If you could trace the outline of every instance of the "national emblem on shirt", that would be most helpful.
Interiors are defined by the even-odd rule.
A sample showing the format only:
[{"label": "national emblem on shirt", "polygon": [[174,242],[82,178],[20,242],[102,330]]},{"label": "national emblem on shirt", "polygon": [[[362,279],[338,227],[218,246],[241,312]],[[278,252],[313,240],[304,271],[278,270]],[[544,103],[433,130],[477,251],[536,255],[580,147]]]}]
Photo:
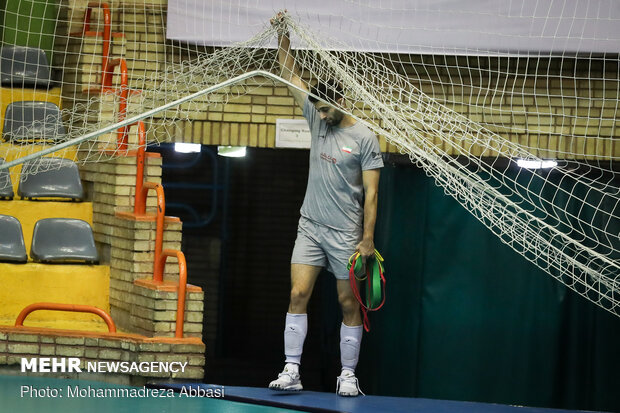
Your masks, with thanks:
[{"label": "national emblem on shirt", "polygon": [[336,158],[323,152],[320,153],[320,158],[333,164],[336,164],[337,162]]}]

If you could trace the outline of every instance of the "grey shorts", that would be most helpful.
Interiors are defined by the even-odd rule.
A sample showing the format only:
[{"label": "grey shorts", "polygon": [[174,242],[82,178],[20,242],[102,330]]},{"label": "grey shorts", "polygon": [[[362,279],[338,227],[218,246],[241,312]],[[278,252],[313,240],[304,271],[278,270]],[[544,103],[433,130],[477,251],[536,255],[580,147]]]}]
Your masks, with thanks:
[{"label": "grey shorts", "polygon": [[362,231],[361,227],[358,231],[344,231],[338,230],[318,224],[302,216],[299,222],[297,236],[292,254],[291,263],[302,264],[325,267],[338,279],[348,279],[348,273],[347,266],[349,258],[355,251],[357,244],[362,240]]}]

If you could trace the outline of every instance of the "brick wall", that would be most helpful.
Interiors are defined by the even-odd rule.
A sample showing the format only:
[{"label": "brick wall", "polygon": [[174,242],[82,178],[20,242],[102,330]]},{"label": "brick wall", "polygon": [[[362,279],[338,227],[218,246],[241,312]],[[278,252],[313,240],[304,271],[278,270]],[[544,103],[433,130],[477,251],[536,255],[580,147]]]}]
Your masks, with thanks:
[{"label": "brick wall", "polygon": [[[137,285],[136,280],[153,278],[156,225],[154,217],[156,202],[154,191],[149,191],[147,206],[148,220],[118,215],[122,212],[132,213],[134,204],[136,160],[134,155],[95,163],[87,163],[82,169],[82,179],[88,183],[93,202],[93,228],[98,245],[110,266],[110,301],[111,315],[120,328],[126,331],[151,336],[173,336],[175,329],[177,292],[155,290],[143,285]],[[194,288],[188,292],[185,311],[184,335],[188,337],[202,337],[203,293],[200,289]],[[182,224],[179,220],[166,219],[163,240],[163,249],[181,250]],[[152,154],[146,160],[145,181],[161,183],[161,158],[156,154]],[[177,282],[179,272],[176,258],[168,258],[164,270],[164,281]]]},{"label": "brick wall", "polygon": [[[93,205],[93,228],[102,263],[110,265],[110,312],[121,333],[112,335],[42,329],[2,327],[0,331],[0,365],[11,370],[24,357],[31,357],[35,355],[130,361],[173,361],[186,360],[191,364],[185,375],[176,376],[157,376],[167,379],[200,379],[204,374],[204,346],[202,342],[203,292],[199,287],[189,285],[186,296],[183,338],[174,338],[177,315],[179,266],[175,258],[169,258],[164,269],[164,284],[158,285],[143,281],[152,279],[156,230],[154,213],[158,208],[154,191],[148,191],[146,215],[132,216],[136,170],[136,154],[109,154],[116,144],[116,133],[111,133],[80,146],[77,158],[88,161],[81,166],[81,177],[87,190],[87,196]],[[81,30],[87,1],[61,1],[61,18],[66,20],[59,24],[54,65],[63,64],[62,107],[80,111],[85,100],[96,98],[98,103],[69,127],[81,128],[93,123],[115,119],[118,97],[111,93],[100,94],[101,37],[94,32],[102,30],[100,9],[93,9],[91,33],[85,36],[74,36],[70,34]],[[177,219],[166,218],[163,249],[181,250],[182,223]],[[156,154],[150,154],[146,162],[145,181],[161,183],[161,158]],[[112,58],[128,54],[125,35],[115,34],[111,46]],[[116,2],[110,2],[113,19],[118,25],[120,12]],[[133,125],[129,134],[130,143],[137,143],[137,128]],[[139,110],[134,99],[130,98],[128,111]],[[112,85],[118,86],[118,73]],[[110,381],[110,375],[99,379]],[[98,162],[87,162],[95,157]],[[116,25],[111,31],[118,32]],[[132,383],[139,378],[131,378]]]},{"label": "brick wall", "polygon": [[[46,357],[80,357],[83,373],[39,373],[39,375],[107,381],[121,384],[142,385],[147,381],[167,381],[174,380],[185,381],[202,379],[204,372],[204,346],[199,339],[176,340],[172,339],[150,339],[128,334],[121,334],[113,336],[102,334],[90,334],[86,336],[70,332],[55,332],[38,329],[25,329],[19,330],[9,327],[0,327],[0,371],[4,373],[20,373],[21,358]],[[144,362],[188,362],[183,372],[150,372],[137,374],[129,373],[86,373],[86,363],[99,361]]]}]

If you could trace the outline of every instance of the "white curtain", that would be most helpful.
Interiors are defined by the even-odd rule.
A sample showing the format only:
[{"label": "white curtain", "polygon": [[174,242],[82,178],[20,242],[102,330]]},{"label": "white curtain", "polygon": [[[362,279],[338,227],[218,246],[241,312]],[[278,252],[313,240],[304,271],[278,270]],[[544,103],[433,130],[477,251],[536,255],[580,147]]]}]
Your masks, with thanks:
[{"label": "white curtain", "polygon": [[474,55],[517,54],[560,54],[620,53],[620,1],[616,0],[345,0],[169,0],[167,34],[170,39],[205,45],[222,46],[246,40],[267,27],[270,18],[279,10],[286,9],[296,19],[313,28],[325,39],[337,39],[325,47],[365,51],[434,54],[470,54]]}]

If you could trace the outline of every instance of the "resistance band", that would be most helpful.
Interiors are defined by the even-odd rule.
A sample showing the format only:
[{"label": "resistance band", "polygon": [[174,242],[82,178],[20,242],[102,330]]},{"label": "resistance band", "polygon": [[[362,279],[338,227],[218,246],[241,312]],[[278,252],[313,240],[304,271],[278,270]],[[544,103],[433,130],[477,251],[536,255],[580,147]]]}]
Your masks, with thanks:
[{"label": "resistance band", "polygon": [[[360,303],[363,315],[363,321],[364,329],[368,332],[370,329],[370,325],[367,312],[379,310],[385,304],[385,286],[386,282],[384,274],[383,258],[375,248],[373,256],[367,258],[365,267],[359,252],[354,253],[349,259],[348,267],[349,273],[349,279],[353,293],[359,303]],[[358,281],[366,281],[365,294],[365,302],[361,297],[358,287]]]}]

